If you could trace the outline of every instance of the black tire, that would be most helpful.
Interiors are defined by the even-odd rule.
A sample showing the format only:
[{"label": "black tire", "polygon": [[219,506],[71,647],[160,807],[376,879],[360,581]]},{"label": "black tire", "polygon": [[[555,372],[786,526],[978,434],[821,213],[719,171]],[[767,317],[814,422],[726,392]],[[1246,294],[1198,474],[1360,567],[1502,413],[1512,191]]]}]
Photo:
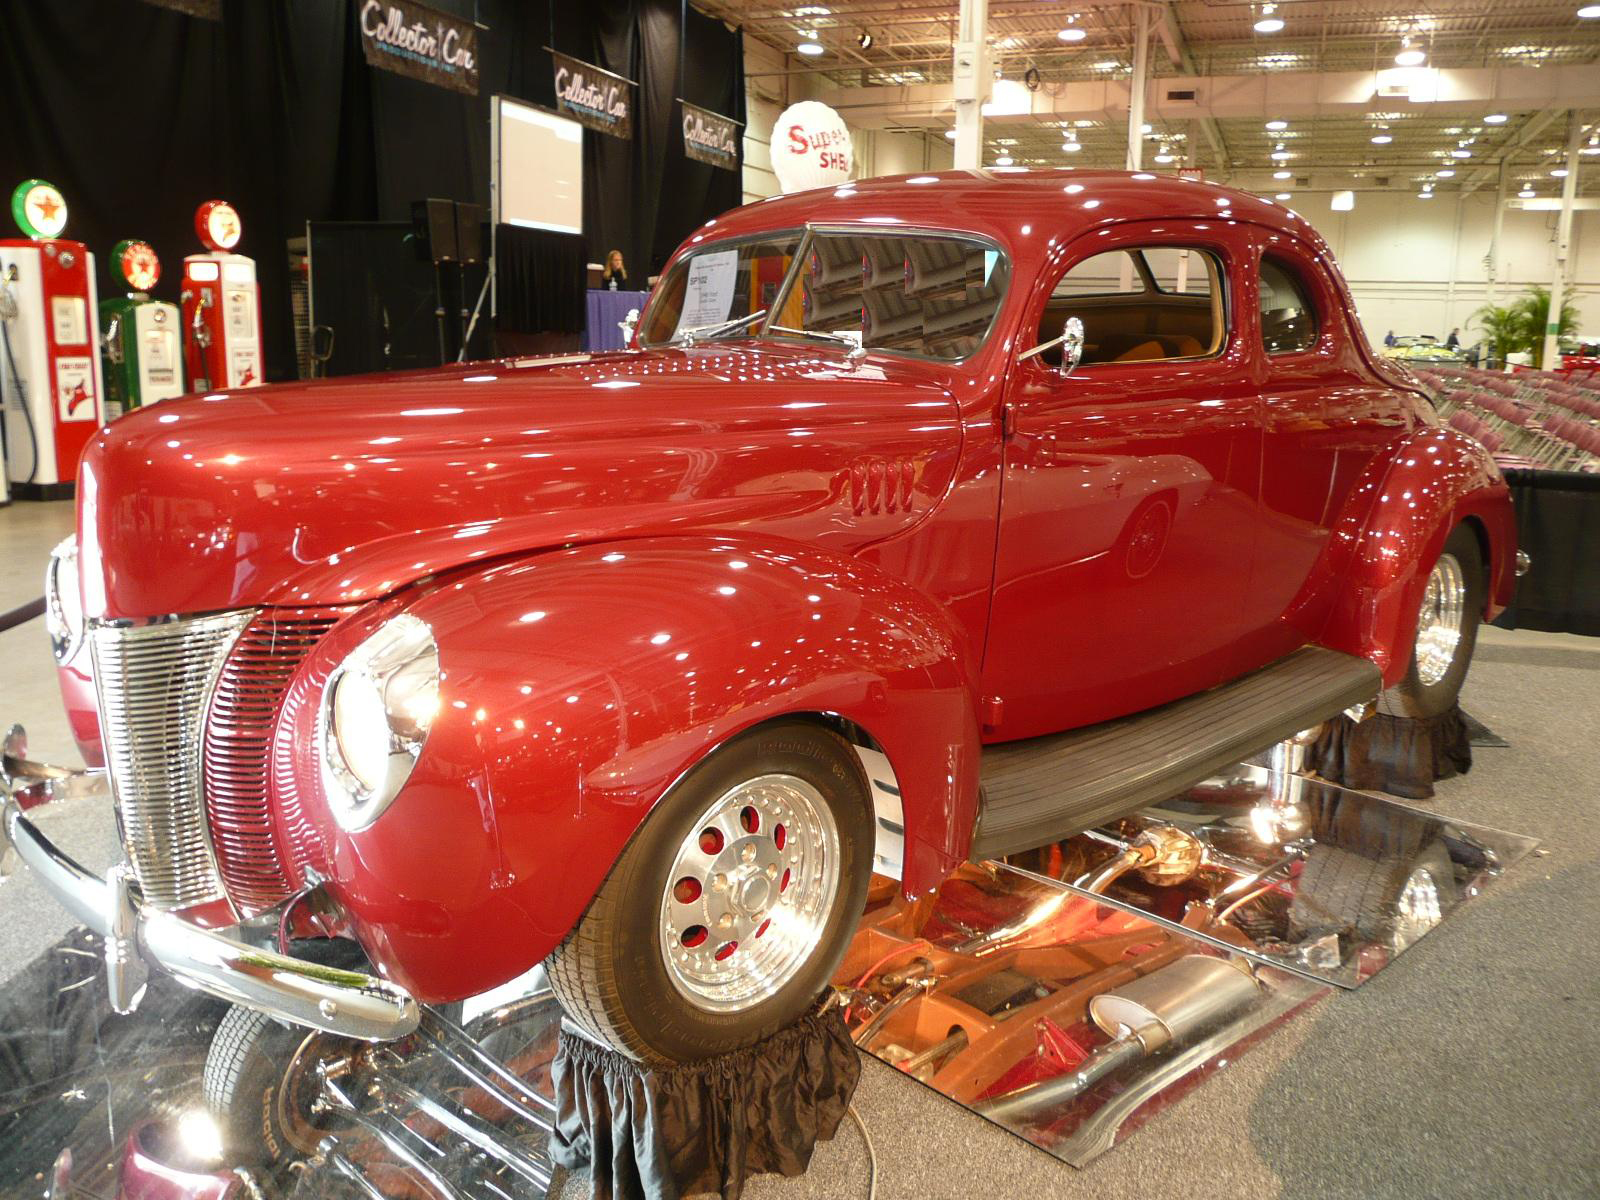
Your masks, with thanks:
[{"label": "black tire", "polygon": [[1292,941],[1331,933],[1389,945],[1397,930],[1396,904],[1408,880],[1419,870],[1427,870],[1437,891],[1442,915],[1449,910],[1458,898],[1453,863],[1443,843],[1435,841],[1414,856],[1378,858],[1328,845],[1315,845],[1309,850],[1289,911],[1289,933]]},{"label": "black tire", "polygon": [[[701,1060],[753,1044],[799,1018],[819,996],[838,967],[864,906],[871,872],[874,833],[867,779],[852,746],[830,730],[805,722],[788,721],[762,726],[725,744],[699,764],[663,798],[618,859],[581,921],[546,961],[550,983],[568,1018],[595,1040],[643,1063],[664,1064]],[[835,899],[811,954],[776,992],[751,1008],[737,1012],[710,1012],[691,1003],[671,982],[662,951],[661,908],[678,848],[710,804],[743,781],[770,774],[789,774],[807,782],[820,793],[839,831],[840,871]]]},{"label": "black tire", "polygon": [[310,1149],[307,1135],[291,1123],[300,1113],[309,1121],[309,1098],[285,1095],[289,1067],[313,1033],[305,1029],[285,1026],[259,1011],[236,1005],[229,1008],[213,1038],[205,1065],[202,1083],[205,1101],[219,1129],[228,1161],[246,1166],[271,1166]]},{"label": "black tire", "polygon": [[1439,716],[1456,705],[1469,668],[1485,603],[1486,585],[1482,553],[1474,530],[1461,524],[1450,533],[1440,556],[1450,555],[1460,564],[1466,593],[1460,638],[1449,667],[1441,679],[1431,684],[1424,682],[1420,674],[1415,643],[1412,649],[1406,675],[1393,687],[1384,691],[1378,699],[1378,710],[1386,715],[1415,719]]}]

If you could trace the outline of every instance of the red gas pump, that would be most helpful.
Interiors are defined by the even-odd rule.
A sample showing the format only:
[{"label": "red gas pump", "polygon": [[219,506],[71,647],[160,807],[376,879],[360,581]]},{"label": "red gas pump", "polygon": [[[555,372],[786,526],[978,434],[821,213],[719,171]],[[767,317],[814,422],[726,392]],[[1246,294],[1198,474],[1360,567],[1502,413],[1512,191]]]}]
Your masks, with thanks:
[{"label": "red gas pump", "polygon": [[181,296],[186,365],[191,391],[252,386],[263,382],[259,298],[254,259],[231,252],[243,232],[237,212],[224,200],[210,200],[196,211],[195,228],[208,252],[184,258],[184,284]]},{"label": "red gas pump", "polygon": [[17,186],[12,197],[12,213],[25,238],[0,240],[0,397],[4,410],[5,476],[18,499],[55,499],[71,496],[79,457],[88,440],[105,418],[99,353],[94,258],[82,243],[60,238],[67,222],[67,206],[58,189],[44,180],[30,179]]}]

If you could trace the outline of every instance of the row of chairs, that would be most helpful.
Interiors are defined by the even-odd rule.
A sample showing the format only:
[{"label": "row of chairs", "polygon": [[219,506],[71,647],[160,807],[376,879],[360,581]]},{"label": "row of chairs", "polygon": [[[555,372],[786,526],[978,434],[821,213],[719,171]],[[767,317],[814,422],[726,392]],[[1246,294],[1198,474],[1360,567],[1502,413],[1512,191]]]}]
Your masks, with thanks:
[{"label": "row of chairs", "polygon": [[1478,439],[1505,464],[1564,470],[1600,471],[1600,387],[1591,387],[1587,378],[1574,379],[1548,372],[1523,371],[1511,375],[1468,368],[1443,367],[1415,372],[1431,393],[1440,412],[1451,426]]}]

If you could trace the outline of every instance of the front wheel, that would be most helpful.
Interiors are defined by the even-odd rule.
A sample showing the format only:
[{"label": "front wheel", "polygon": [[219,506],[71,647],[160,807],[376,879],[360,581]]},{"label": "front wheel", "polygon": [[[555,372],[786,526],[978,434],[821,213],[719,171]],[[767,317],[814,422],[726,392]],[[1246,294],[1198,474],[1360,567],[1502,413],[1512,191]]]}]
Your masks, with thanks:
[{"label": "front wheel", "polygon": [[750,1045],[799,1018],[820,994],[841,960],[864,904],[871,869],[873,830],[866,779],[855,750],[837,734],[809,723],[785,722],[760,727],[719,748],[672,788],[623,852],[583,918],[547,961],[549,978],[567,1016],[593,1038],[641,1062],[691,1062]]},{"label": "front wheel", "polygon": [[1417,631],[1406,676],[1379,697],[1378,709],[1388,715],[1409,718],[1427,718],[1442,715],[1456,704],[1470,664],[1485,599],[1485,572],[1481,550],[1473,530],[1463,524],[1452,531],[1429,575],[1417,619]]}]

